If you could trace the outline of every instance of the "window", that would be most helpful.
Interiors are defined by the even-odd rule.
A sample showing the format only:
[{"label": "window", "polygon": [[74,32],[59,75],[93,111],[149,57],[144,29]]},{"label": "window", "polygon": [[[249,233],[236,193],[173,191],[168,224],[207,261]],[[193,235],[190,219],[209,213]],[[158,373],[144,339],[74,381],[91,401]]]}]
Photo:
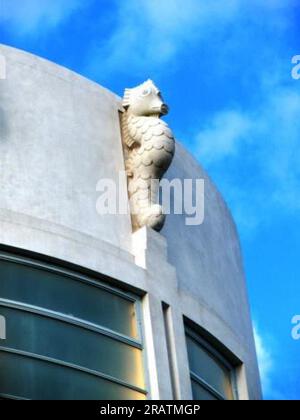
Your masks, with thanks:
[{"label": "window", "polygon": [[186,326],[186,337],[192,387],[193,396],[194,400],[231,400],[235,399],[233,389],[233,371],[232,367],[211,345],[204,341],[202,337],[193,330]]},{"label": "window", "polygon": [[6,339],[0,341],[0,398],[36,399],[83,399],[108,400],[121,399],[146,399],[143,359],[143,345],[141,337],[138,298],[99,281],[68,270],[36,261],[0,253],[0,315],[6,319]]}]

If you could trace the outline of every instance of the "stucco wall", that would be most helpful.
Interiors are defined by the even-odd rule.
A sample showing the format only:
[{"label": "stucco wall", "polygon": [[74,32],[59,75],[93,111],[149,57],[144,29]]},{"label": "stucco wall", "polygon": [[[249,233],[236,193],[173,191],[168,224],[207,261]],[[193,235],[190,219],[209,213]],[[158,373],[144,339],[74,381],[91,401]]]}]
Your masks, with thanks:
[{"label": "stucco wall", "polygon": [[0,81],[0,105],[1,137],[0,142],[1,164],[1,208],[27,215],[69,228],[103,240],[121,248],[128,249],[130,234],[129,216],[105,216],[103,220],[99,219],[95,210],[97,195],[96,186],[99,179],[106,178],[117,180],[119,170],[124,169],[118,124],[118,102],[116,96],[105,89],[67,70],[34,56],[2,46],[0,52],[5,56],[7,65],[7,79]]},{"label": "stucco wall", "polygon": [[[166,175],[169,180],[176,178],[183,179],[204,179],[205,187],[204,207],[205,211],[203,224],[196,226],[187,226],[185,222],[186,215],[169,215],[162,233],[166,237],[168,245],[168,260],[176,268],[179,285],[182,295],[189,299],[197,299],[201,304],[199,313],[195,315],[195,306],[187,304],[185,311],[192,319],[196,316],[201,320],[200,325],[206,329],[230,348],[229,344],[231,340],[241,343],[244,348],[243,352],[253,361],[256,357],[254,348],[252,326],[247,295],[241,250],[238,235],[235,224],[224,200],[211,180],[199,164],[178,142],[176,155],[172,166]],[[256,380],[251,385],[254,393],[259,387]],[[254,362],[253,370],[257,370]]]},{"label": "stucco wall", "polygon": [[[107,178],[117,180],[119,171],[124,169],[118,112],[121,100],[109,91],[63,68],[34,56],[5,46],[0,46],[0,52],[7,60],[7,79],[0,81],[0,243],[61,259],[109,276],[142,293],[147,293],[143,303],[149,367],[154,366],[157,371],[167,373],[151,377],[151,396],[159,398],[172,398],[166,343],[162,336],[164,329],[161,308],[161,300],[173,307],[172,317],[175,351],[174,357],[178,379],[178,396],[185,399],[191,396],[182,320],[183,313],[216,337],[244,363],[244,371],[240,380],[240,395],[244,398],[260,398],[260,388],[238,236],[230,214],[220,194],[196,161],[178,144],[175,160],[167,176],[171,178],[205,178],[205,220],[203,225],[196,227],[186,227],[183,216],[169,216],[161,235],[145,230],[141,237],[132,237],[130,217],[126,215],[100,216],[96,213],[97,187],[98,179]],[[138,252],[146,254],[145,269],[136,264]]]}]

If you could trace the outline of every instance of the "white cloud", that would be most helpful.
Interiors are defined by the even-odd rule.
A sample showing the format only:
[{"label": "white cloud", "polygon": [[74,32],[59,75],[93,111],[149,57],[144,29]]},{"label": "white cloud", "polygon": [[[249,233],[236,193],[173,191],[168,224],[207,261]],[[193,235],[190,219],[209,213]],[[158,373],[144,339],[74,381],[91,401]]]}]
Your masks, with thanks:
[{"label": "white cloud", "polygon": [[183,5],[182,0],[128,0],[118,3],[114,30],[106,43],[96,42],[90,54],[89,68],[97,70],[101,64],[102,74],[123,70],[128,73],[146,71],[168,63],[174,56],[184,48],[190,48],[193,43],[209,33],[218,30],[224,24],[232,21],[239,7],[239,0],[219,0],[212,2],[205,0],[185,0]]},{"label": "white cloud", "polygon": [[255,324],[254,327],[254,336],[261,381],[263,393],[264,398],[270,400],[289,400],[289,397],[279,390],[278,389],[277,377],[281,367],[277,360],[276,352],[277,344],[273,337],[263,334],[259,330]]},{"label": "white cloud", "polygon": [[272,379],[271,377],[274,366],[274,361],[270,349],[265,345],[263,337],[259,334],[256,327],[254,327],[254,336],[256,347],[258,361],[259,367],[262,386],[264,395],[269,395],[272,391]]},{"label": "white cloud", "polygon": [[243,115],[241,112],[234,110],[229,110],[227,111],[223,111],[217,114],[208,125],[196,136],[196,143],[200,145],[201,153],[201,158],[208,164],[221,160],[227,157],[237,155],[243,142],[250,140],[248,136],[252,123],[251,119],[249,119],[247,115]]},{"label": "white cloud", "polygon": [[[106,40],[101,39],[95,40],[87,60],[87,71],[91,74],[99,74],[100,70],[103,78],[122,73],[144,75],[145,71],[152,72],[175,64],[175,58],[178,58],[183,51],[192,51],[194,47],[203,46],[206,50],[215,49],[218,57],[222,57],[227,47],[230,51],[234,45],[249,32],[244,28],[250,25],[267,26],[273,25],[278,30],[290,20],[286,15],[290,6],[295,0],[248,0],[216,0],[212,1],[204,0],[134,0],[114,1],[115,8],[111,16],[111,32]],[[237,37],[231,36],[237,28],[239,32]],[[222,59],[219,65],[224,66],[226,65]],[[248,41],[253,45],[253,38]]]},{"label": "white cloud", "polygon": [[27,35],[39,35],[38,31],[47,29],[54,28],[64,20],[70,16],[73,12],[88,4],[88,2],[83,2],[80,0],[1,0],[1,4],[0,23],[8,25],[12,34],[16,36]]},{"label": "white cloud", "polygon": [[198,159],[214,174],[217,182],[222,185],[222,189],[231,206],[235,217],[241,230],[251,232],[262,223],[268,223],[272,212],[278,210],[283,214],[297,214],[300,209],[300,198],[298,193],[300,189],[300,151],[299,144],[300,122],[300,92],[289,88],[284,88],[271,84],[264,93],[265,99],[259,108],[254,110],[232,111],[222,110],[213,117],[210,123],[202,128],[195,137],[195,148]]}]

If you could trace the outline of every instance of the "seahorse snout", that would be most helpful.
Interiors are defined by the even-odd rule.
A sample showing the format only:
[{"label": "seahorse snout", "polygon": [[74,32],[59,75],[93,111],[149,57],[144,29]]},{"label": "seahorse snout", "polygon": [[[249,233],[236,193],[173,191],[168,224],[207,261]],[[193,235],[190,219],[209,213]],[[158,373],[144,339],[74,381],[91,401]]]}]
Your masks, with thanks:
[{"label": "seahorse snout", "polygon": [[163,103],[159,103],[152,107],[152,111],[156,112],[161,116],[167,115],[169,112],[169,108],[167,104]]},{"label": "seahorse snout", "polygon": [[169,112],[169,106],[166,104],[162,104],[161,109],[161,114],[163,115],[167,115]]}]

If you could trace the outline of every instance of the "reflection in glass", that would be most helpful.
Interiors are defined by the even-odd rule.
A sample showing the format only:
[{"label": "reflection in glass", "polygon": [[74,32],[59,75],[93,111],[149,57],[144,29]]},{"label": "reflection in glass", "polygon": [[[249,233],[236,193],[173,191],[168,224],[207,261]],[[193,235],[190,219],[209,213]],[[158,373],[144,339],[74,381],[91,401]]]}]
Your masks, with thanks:
[{"label": "reflection in glass", "polygon": [[94,280],[88,281],[79,275],[66,271],[54,271],[46,265],[36,265],[32,260],[28,266],[25,260],[7,260],[0,254],[0,314],[6,318],[7,328],[7,339],[0,342],[0,396],[40,400],[133,400],[146,399],[143,359],[143,349],[136,309],[139,303],[135,297],[103,285]]},{"label": "reflection in glass", "polygon": [[192,385],[193,399],[196,400],[200,401],[201,400],[208,401],[212,400],[213,401],[218,399],[211,393],[202,386],[196,382],[197,381],[192,380]]},{"label": "reflection in glass", "polygon": [[6,347],[52,358],[70,363],[108,375],[126,382],[137,387],[144,388],[142,353],[141,350],[101,334],[49,318],[18,310],[2,307],[0,303],[1,313],[7,318],[7,326],[9,333],[7,339],[1,345]]},{"label": "reflection in glass", "polygon": [[1,275],[0,288],[0,294],[1,298],[22,302],[35,306],[46,308],[51,310],[82,319],[105,327],[134,338],[138,337],[135,307],[134,302],[105,290],[92,285],[81,282],[77,279],[43,269],[29,266],[9,261],[0,260],[0,271]]},{"label": "reflection in glass", "polygon": [[[193,374],[206,384],[207,384],[220,394],[225,399],[230,400],[234,399],[231,380],[231,372],[221,361],[218,357],[204,348],[193,336],[188,333],[186,337],[190,369]],[[205,395],[205,390],[202,391]]]},{"label": "reflection in glass", "polygon": [[41,361],[28,358],[17,355],[5,353],[0,351],[0,386],[1,394],[36,400],[139,400],[143,400],[146,398],[144,394],[140,393],[121,385],[82,372]]}]

